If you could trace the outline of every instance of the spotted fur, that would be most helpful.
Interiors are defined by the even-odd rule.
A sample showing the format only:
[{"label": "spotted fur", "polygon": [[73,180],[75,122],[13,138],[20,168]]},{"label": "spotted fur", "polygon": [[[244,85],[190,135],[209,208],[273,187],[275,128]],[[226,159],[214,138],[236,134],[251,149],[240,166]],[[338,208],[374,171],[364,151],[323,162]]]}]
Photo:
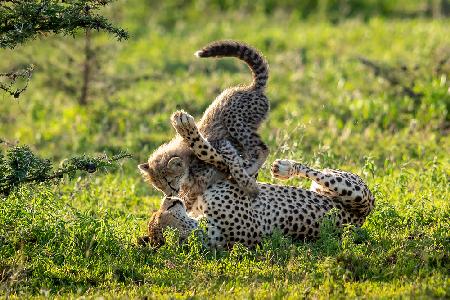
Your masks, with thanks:
[{"label": "spotted fur", "polygon": [[337,208],[339,212],[336,219],[336,225],[351,224],[361,226],[374,206],[374,197],[364,182],[357,175],[347,172],[335,170],[315,170],[295,161],[285,160],[276,160],[272,166],[272,173],[275,178],[286,179],[297,176],[313,179],[313,184],[309,190],[296,187],[259,183],[260,193],[254,201],[250,201],[238,186],[228,181],[220,181],[207,188],[200,200],[193,209],[198,217],[192,217],[187,211],[183,203],[177,198],[165,198],[161,209],[153,215],[148,225],[148,240],[154,245],[160,245],[164,243],[162,235],[163,229],[169,226],[178,229],[182,238],[186,238],[198,225],[198,218],[207,218],[207,240],[210,247],[220,248],[229,247],[238,242],[250,247],[259,244],[264,236],[270,235],[275,229],[280,231],[296,240],[303,240],[316,238],[319,232],[321,221],[326,213],[333,208]]},{"label": "spotted fur", "polygon": [[[260,125],[266,118],[269,108],[268,100],[264,93],[268,77],[268,64],[260,53],[252,47],[233,41],[219,41],[208,45],[195,54],[199,57],[237,57],[247,63],[253,75],[253,82],[249,85],[229,88],[223,91],[208,108],[196,126],[191,116],[183,111],[176,112],[171,119],[178,134],[172,141],[159,147],[150,157],[147,162],[138,166],[146,180],[167,196],[180,196],[189,210],[193,203],[204,191],[207,187],[217,181],[231,178],[250,198],[254,198],[259,191],[254,176],[265,161],[268,154],[268,148],[261,139],[257,132]],[[233,158],[220,157],[219,146],[227,153],[236,153]],[[199,139],[203,148],[192,151]]]}]

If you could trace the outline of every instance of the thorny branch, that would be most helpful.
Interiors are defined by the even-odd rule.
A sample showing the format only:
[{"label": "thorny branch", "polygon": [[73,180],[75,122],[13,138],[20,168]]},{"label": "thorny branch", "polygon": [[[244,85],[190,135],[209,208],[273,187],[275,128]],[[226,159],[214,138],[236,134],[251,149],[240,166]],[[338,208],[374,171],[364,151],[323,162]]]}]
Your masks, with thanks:
[{"label": "thorny branch", "polygon": [[[111,157],[105,154],[97,157],[90,157],[85,155],[77,156],[64,160],[55,171],[50,160],[42,158],[34,153],[28,146],[14,146],[8,148],[6,155],[0,150],[0,195],[8,195],[13,188],[26,184],[33,183],[52,182],[56,179],[63,178],[65,174],[70,178],[74,178],[79,171],[93,173],[99,170],[106,170],[117,166],[116,162],[123,159],[132,157],[127,152],[121,152]],[[0,143],[3,142],[0,138]]]},{"label": "thorny branch", "polygon": [[[18,98],[27,88],[32,75],[34,70],[34,65],[29,65],[24,69],[17,71],[5,73],[0,73],[0,78],[5,78],[9,81],[8,83],[0,82],[0,89],[3,90],[15,98]],[[24,86],[20,88],[15,88],[13,87],[19,78],[24,78],[25,82]]]}]

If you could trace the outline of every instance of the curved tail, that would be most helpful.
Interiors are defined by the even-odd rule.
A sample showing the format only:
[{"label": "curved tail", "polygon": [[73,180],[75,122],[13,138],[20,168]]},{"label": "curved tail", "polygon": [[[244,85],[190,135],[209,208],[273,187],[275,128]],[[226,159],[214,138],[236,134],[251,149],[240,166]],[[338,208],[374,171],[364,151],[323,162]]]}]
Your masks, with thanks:
[{"label": "curved tail", "polygon": [[240,59],[247,63],[253,74],[253,82],[248,88],[258,90],[264,90],[267,84],[269,67],[267,62],[259,51],[243,43],[235,41],[216,41],[207,45],[195,53],[196,56],[201,58],[208,57],[235,57]]}]

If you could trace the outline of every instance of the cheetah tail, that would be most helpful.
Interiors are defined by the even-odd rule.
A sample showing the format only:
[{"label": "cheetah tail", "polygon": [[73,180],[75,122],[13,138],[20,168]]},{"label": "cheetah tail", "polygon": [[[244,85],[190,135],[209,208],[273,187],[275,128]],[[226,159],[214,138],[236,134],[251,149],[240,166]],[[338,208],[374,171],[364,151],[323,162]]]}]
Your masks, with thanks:
[{"label": "cheetah tail", "polygon": [[236,57],[247,63],[253,74],[253,81],[249,88],[257,90],[264,90],[267,84],[269,67],[267,62],[260,52],[252,47],[240,42],[223,40],[225,41],[216,41],[207,45],[195,53],[196,56],[201,58],[210,57]]}]

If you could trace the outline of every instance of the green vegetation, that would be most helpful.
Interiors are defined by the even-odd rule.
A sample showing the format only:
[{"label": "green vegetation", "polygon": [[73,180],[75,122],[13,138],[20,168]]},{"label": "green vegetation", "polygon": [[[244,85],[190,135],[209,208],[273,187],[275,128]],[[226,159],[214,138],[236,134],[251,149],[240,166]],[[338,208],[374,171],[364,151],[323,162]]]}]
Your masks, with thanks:
[{"label": "green vegetation", "polygon": [[4,0],[0,6],[0,48],[13,48],[29,39],[35,38],[37,36],[50,33],[62,33],[68,35],[74,35],[78,29],[89,29],[104,30],[113,34],[119,39],[127,38],[127,33],[122,29],[113,26],[105,17],[98,15],[95,11],[111,2],[111,0],[81,0],[69,1],[68,3],[51,0],[17,1],[13,0]]},{"label": "green vegetation", "polygon": [[[100,8],[109,4],[114,0],[83,0],[69,1],[41,0],[27,1],[5,0],[0,3],[0,48],[8,48],[12,49],[19,45],[37,37],[52,34],[74,35],[82,29],[85,29],[86,39],[86,62],[91,57],[90,40],[91,30],[103,30],[115,35],[118,40],[126,39],[128,35],[126,31],[111,24],[107,18],[96,13]],[[22,66],[22,70],[17,70],[4,73],[0,73],[0,89],[8,93],[16,99],[26,90],[34,69],[33,64],[26,67]],[[14,88],[14,86],[21,81],[25,81],[20,88]],[[82,100],[86,102],[86,94]]]},{"label": "green vegetation", "polygon": [[17,146],[9,148],[6,157],[0,151],[0,194],[7,195],[14,189],[24,184],[35,183],[47,183],[52,182],[57,183],[58,179],[64,178],[65,175],[73,180],[77,175],[77,171],[84,171],[89,173],[93,173],[100,169],[103,170],[117,166],[113,163],[121,159],[130,158],[130,154],[122,153],[109,158],[105,155],[100,157],[88,157],[84,155],[79,157],[73,157],[63,161],[57,170],[53,170],[50,160],[41,158],[31,151],[28,146]]},{"label": "green vegetation", "polygon": [[[4,93],[0,100],[0,137],[10,143],[28,144],[44,156],[57,161],[74,154],[93,153],[115,154],[120,149],[127,149],[135,159],[126,160],[119,169],[104,175],[83,175],[55,186],[23,185],[0,199],[0,296],[23,298],[33,296],[77,297],[82,296],[180,298],[194,297],[205,298],[398,298],[403,297],[444,298],[450,295],[450,251],[449,134],[450,22],[446,19],[388,19],[381,17],[342,20],[336,24],[311,18],[304,19],[280,9],[270,11],[221,9],[203,9],[200,15],[192,3],[182,10],[163,8],[150,10],[145,1],[133,1],[130,6],[119,3],[106,12],[122,27],[129,31],[130,39],[125,43],[118,43],[105,34],[92,35],[93,44],[99,49],[95,69],[102,75],[91,88],[88,105],[79,105],[77,97],[82,75],[77,51],[84,38],[48,37],[1,53],[0,70],[11,70],[30,61],[36,66],[30,85],[16,102]],[[169,115],[180,107],[198,117],[222,88],[251,80],[246,66],[235,60],[198,60],[192,53],[210,41],[224,38],[243,40],[261,49],[272,67],[268,94],[271,100],[271,115],[261,131],[272,152],[258,180],[272,182],[268,168],[275,158],[292,158],[317,167],[346,169],[362,175],[376,196],[376,208],[361,229],[346,228],[340,233],[327,222],[318,242],[294,243],[276,233],[253,251],[237,245],[230,252],[212,252],[201,247],[198,235],[194,235],[185,246],[171,242],[159,250],[136,246],[136,238],[144,234],[149,213],[159,205],[160,195],[143,182],[136,168],[159,145],[175,134],[169,123]],[[309,183],[303,180],[293,180],[287,183],[307,187]],[[174,242],[177,233],[168,231],[167,238]]]}]

